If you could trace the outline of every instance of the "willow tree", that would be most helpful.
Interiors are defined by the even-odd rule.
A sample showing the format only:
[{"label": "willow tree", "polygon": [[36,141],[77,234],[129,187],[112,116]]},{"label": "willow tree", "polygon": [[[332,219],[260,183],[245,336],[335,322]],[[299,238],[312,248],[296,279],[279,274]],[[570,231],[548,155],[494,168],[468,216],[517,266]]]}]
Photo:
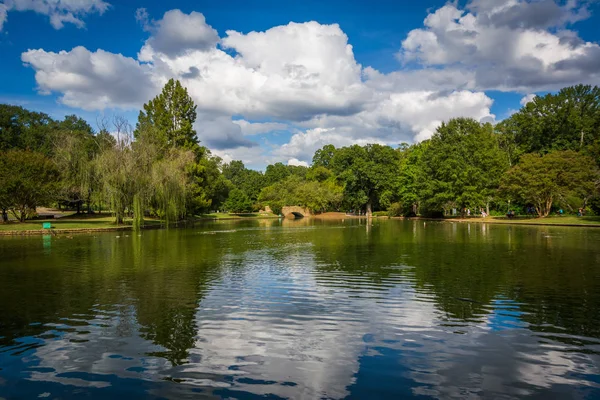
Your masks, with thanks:
[{"label": "willow tree", "polygon": [[188,166],[194,161],[194,155],[192,151],[177,149],[171,149],[164,158],[154,163],[151,170],[151,185],[153,192],[153,198],[156,205],[158,215],[165,220],[167,226],[172,220],[177,220],[186,215],[186,199],[190,181],[187,171]]},{"label": "willow tree", "polygon": [[122,224],[127,211],[133,208],[134,197],[147,187],[148,167],[144,167],[146,164],[140,162],[140,152],[134,149],[130,126],[124,118],[117,117],[113,120],[115,139],[112,146],[107,146],[96,158],[94,164],[102,196],[109,205],[115,218],[115,224]]},{"label": "willow tree", "polygon": [[133,153],[130,147],[125,145],[121,142],[115,147],[105,151],[97,158],[95,163],[104,199],[109,205],[115,218],[115,224],[122,224],[125,216],[125,211],[132,201],[135,193],[135,182],[132,176],[135,171],[135,166]]}]

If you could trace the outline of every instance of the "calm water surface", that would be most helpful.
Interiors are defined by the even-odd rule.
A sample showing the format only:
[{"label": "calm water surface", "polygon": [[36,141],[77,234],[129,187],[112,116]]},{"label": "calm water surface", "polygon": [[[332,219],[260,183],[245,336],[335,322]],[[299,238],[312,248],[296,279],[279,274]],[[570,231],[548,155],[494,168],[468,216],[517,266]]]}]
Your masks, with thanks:
[{"label": "calm water surface", "polygon": [[271,220],[209,223],[186,229],[132,233],[110,233],[64,237],[0,238],[0,398],[259,398],[330,399],[467,398],[600,398],[600,229],[487,225],[413,221],[337,222],[304,220],[294,221]]}]

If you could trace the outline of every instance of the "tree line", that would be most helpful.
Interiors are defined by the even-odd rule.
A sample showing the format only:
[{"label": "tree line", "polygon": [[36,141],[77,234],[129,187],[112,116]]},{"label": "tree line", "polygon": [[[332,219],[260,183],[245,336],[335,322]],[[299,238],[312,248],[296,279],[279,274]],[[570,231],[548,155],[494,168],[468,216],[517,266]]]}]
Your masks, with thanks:
[{"label": "tree line", "polygon": [[100,121],[97,132],[83,119],[72,115],[59,122],[45,114],[10,105],[0,105],[0,209],[4,222],[10,213],[22,221],[35,215],[36,207],[57,204],[82,212],[110,211],[118,224],[131,217],[136,228],[142,225],[145,216],[153,216],[168,222],[217,210],[239,213],[257,211],[268,206],[277,214],[284,205],[300,205],[317,213],[329,211],[385,212],[393,216],[440,216],[467,210],[504,213],[511,209],[519,213],[531,212],[545,217],[558,208],[574,212],[580,208],[600,215],[600,88],[580,85],[534,99],[508,118],[495,125],[466,118],[456,118],[443,123],[429,140],[410,145],[403,142],[395,148],[377,144],[336,148],[329,144],[316,151],[310,167],[293,166],[277,163],[267,166],[264,172],[249,169],[240,161],[225,163],[200,144],[195,131],[196,107],[185,89],[178,81],[170,80],[159,95],[142,107],[135,128],[121,117]]}]

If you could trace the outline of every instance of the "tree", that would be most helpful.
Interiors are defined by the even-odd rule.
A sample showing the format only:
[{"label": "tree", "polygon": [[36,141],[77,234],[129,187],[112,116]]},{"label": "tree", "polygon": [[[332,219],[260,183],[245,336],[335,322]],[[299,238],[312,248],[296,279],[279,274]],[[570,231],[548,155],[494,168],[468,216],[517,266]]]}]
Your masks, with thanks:
[{"label": "tree", "polygon": [[221,158],[208,155],[193,163],[188,166],[188,173],[190,174],[191,182],[189,193],[189,210],[193,213],[200,213],[217,209],[224,203],[227,198],[232,185],[221,172]]},{"label": "tree", "polygon": [[424,177],[422,170],[422,161],[423,155],[427,150],[429,143],[428,141],[406,147],[402,147],[398,149],[400,153],[398,192],[399,203],[395,203],[395,210],[391,211],[393,216],[406,215],[416,215],[419,213],[420,195],[420,190],[422,186]]},{"label": "tree", "polygon": [[536,97],[519,111],[500,124],[500,129],[513,135],[515,142],[523,153],[538,152],[545,153],[553,150],[582,149],[587,147],[600,137],[600,88],[596,86],[581,85],[561,89],[557,94],[548,94],[543,97]]},{"label": "tree", "polygon": [[224,205],[226,210],[231,213],[241,213],[248,212],[252,211],[252,202],[244,192],[239,189],[235,188],[229,193],[229,196]]},{"label": "tree", "polygon": [[392,203],[398,191],[398,170],[399,154],[390,147],[374,144],[363,146],[355,145],[338,149],[334,153],[333,162],[333,169],[344,188],[344,198],[350,207],[359,208],[365,206],[367,215],[371,215],[373,208],[380,206],[386,208]]},{"label": "tree", "polygon": [[7,211],[11,211],[15,217],[22,222],[33,213],[37,207],[53,200],[56,193],[59,176],[58,171],[52,161],[40,153],[20,150],[11,150],[0,153],[0,204],[3,220],[7,220]]},{"label": "tree", "polygon": [[0,151],[4,151],[14,149],[28,150],[42,153],[47,156],[51,156],[53,148],[53,139],[56,127],[55,122],[47,115],[43,113],[33,112],[25,109],[19,106],[0,104]]},{"label": "tree", "polygon": [[597,192],[600,182],[600,172],[592,158],[568,149],[567,151],[555,151],[545,155],[533,154],[527,154],[522,156],[519,164],[508,170],[502,178],[501,189],[505,194],[529,203],[533,204],[539,216],[544,217],[548,216],[554,202],[565,198],[570,195],[575,195],[583,199],[585,207],[585,200]]},{"label": "tree", "polygon": [[193,151],[180,149],[171,149],[166,157],[152,164],[151,171],[151,186],[153,190],[153,194],[157,207],[158,215],[165,220],[167,226],[170,221],[177,220],[186,215],[186,207],[187,191],[189,187],[189,176],[186,170],[186,166],[190,165],[194,159]]},{"label": "tree", "polygon": [[331,144],[327,144],[322,148],[317,150],[314,155],[312,161],[312,167],[324,167],[330,169],[332,168],[333,159],[336,151],[336,147]]},{"label": "tree", "polygon": [[267,166],[264,176],[266,185],[272,185],[278,182],[282,181],[292,174],[291,170],[285,165],[280,162],[273,164]]},{"label": "tree", "polygon": [[298,176],[291,175],[287,178],[263,189],[259,197],[259,200],[270,207],[274,213],[279,214],[283,206],[297,206],[306,207],[315,212],[323,212],[333,208],[338,208],[342,200],[343,192],[343,188],[337,184],[333,178],[325,182],[307,181]]},{"label": "tree", "polygon": [[332,177],[333,175],[332,171],[322,166],[312,166],[307,172],[306,179],[314,181],[323,182]]},{"label": "tree", "polygon": [[471,118],[457,118],[442,124],[430,140],[425,151],[422,156],[422,171],[420,196],[429,210],[436,210],[445,209],[449,207],[477,207],[486,206],[489,213],[489,204],[496,194],[499,180],[508,166],[507,160],[499,147],[498,141],[489,124],[483,125]]},{"label": "tree", "polygon": [[135,195],[139,193],[140,189],[149,189],[150,166],[154,159],[156,150],[154,146],[143,141],[132,143],[132,138],[130,126],[124,118],[117,117],[113,121],[115,136],[114,146],[106,148],[95,158],[93,167],[95,168],[102,198],[108,203],[115,218],[115,224],[123,223],[126,209],[133,205]]},{"label": "tree", "polygon": [[[73,115],[66,117],[64,121],[56,124],[57,128],[54,143],[53,159],[61,172],[61,189],[59,195],[59,201],[76,206],[79,214],[83,203],[87,202],[89,212],[91,212],[91,203],[92,193],[96,189],[94,171],[92,160],[101,148],[95,140],[92,129],[86,121]],[[104,135],[99,140],[105,140]]]},{"label": "tree", "polygon": [[242,161],[236,161],[234,160],[227,164],[224,164],[222,168],[223,176],[234,186],[245,192],[252,202],[256,202],[262,189],[266,186],[266,180],[264,175],[258,171],[247,169],[244,165]]},{"label": "tree", "polygon": [[159,95],[145,104],[139,114],[135,134],[136,139],[143,135],[153,135],[155,140],[160,143],[162,148],[173,147],[181,147],[194,150],[198,147],[198,141],[193,125],[197,117],[196,106],[186,90],[178,80],[170,79],[164,87]]}]

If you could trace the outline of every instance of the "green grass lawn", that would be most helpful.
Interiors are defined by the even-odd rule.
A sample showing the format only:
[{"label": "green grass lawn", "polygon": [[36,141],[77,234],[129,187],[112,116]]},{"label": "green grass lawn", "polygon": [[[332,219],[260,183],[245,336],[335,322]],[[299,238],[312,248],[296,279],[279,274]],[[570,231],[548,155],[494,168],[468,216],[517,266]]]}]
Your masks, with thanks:
[{"label": "green grass lawn", "polygon": [[600,217],[596,216],[588,216],[580,217],[568,215],[563,216],[551,216],[544,218],[520,218],[510,219],[503,217],[492,217],[485,220],[491,220],[495,222],[512,223],[532,223],[548,225],[562,224],[587,225],[600,225]]},{"label": "green grass lawn", "polygon": [[[27,221],[23,223],[19,222],[0,223],[0,231],[16,231],[37,230],[41,230],[43,222],[50,222],[53,229],[87,229],[110,228],[118,227],[114,223],[114,218],[111,216],[100,216],[94,215],[90,216],[86,215],[65,217],[58,219],[39,220]],[[151,225],[160,224],[160,221],[151,219],[146,219],[144,222],[145,225]],[[119,226],[131,226],[131,219],[126,219],[123,225]]]}]

